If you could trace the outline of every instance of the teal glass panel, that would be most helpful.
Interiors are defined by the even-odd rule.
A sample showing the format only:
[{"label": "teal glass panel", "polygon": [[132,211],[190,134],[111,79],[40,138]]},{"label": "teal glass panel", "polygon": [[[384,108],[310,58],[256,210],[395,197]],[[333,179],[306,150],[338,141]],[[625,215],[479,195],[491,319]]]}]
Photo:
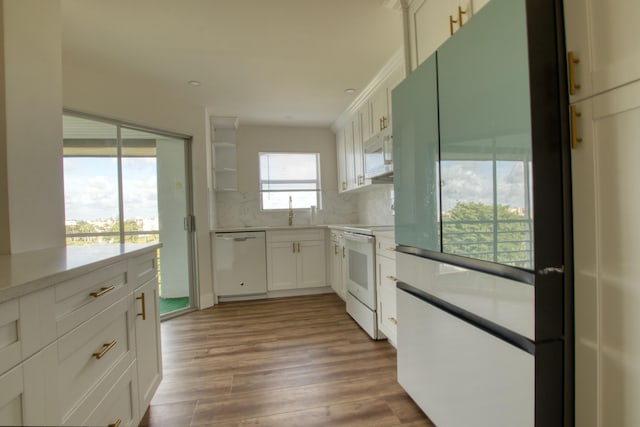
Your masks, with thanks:
[{"label": "teal glass panel", "polygon": [[533,268],[533,213],[531,175],[531,132],[529,70],[525,0],[492,0],[438,50],[438,80],[440,107],[440,128],[442,247],[443,252],[529,269]]},{"label": "teal glass panel", "polygon": [[437,61],[435,53],[422,64],[392,91],[394,181],[395,207],[395,237],[398,244],[436,251],[440,251],[438,187],[438,103],[437,80]]}]

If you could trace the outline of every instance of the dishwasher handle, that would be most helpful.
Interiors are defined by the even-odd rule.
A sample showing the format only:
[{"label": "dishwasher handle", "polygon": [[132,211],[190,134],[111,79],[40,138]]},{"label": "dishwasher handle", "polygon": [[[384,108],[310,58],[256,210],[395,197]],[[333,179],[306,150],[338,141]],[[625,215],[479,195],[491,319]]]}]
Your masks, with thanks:
[{"label": "dishwasher handle", "polygon": [[219,233],[221,234],[216,234],[216,239],[225,240],[225,241],[244,242],[248,240],[256,239],[261,238],[259,239],[264,239],[264,233],[223,233],[225,234]]}]

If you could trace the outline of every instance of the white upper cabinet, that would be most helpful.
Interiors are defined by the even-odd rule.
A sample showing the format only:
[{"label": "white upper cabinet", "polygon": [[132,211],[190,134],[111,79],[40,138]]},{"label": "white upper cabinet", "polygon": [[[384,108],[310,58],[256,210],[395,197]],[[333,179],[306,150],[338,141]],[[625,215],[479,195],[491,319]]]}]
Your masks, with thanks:
[{"label": "white upper cabinet", "polygon": [[452,35],[471,18],[472,14],[479,10],[490,0],[413,0],[409,6],[409,33],[411,64],[413,70],[426,59]]},{"label": "white upper cabinet", "polygon": [[340,129],[336,134],[336,147],[337,157],[338,189],[339,192],[343,192],[347,190],[347,181],[345,141],[345,129]]},{"label": "white upper cabinet", "polygon": [[391,92],[403,79],[405,75],[403,52],[398,51],[362,92],[361,98],[354,102],[335,124],[338,177],[338,191],[342,192],[361,188],[371,184],[371,180],[365,178],[365,146],[368,140],[375,136],[383,129],[391,128]]},{"label": "white upper cabinet", "polygon": [[640,79],[640,44],[638,43],[637,26],[640,21],[640,2],[636,0],[564,0],[567,59],[571,103]]}]

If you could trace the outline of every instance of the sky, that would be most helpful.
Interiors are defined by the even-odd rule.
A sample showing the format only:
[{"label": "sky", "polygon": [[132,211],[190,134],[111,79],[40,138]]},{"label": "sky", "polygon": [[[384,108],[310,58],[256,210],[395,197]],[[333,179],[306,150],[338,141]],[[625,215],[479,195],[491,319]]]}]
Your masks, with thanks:
[{"label": "sky", "polygon": [[[441,161],[442,187],[442,212],[448,212],[459,202],[476,202],[493,205],[493,174],[492,161]],[[497,161],[496,166],[497,196],[499,205],[506,205],[512,208],[525,208],[525,193],[523,167],[523,163],[518,161]]]},{"label": "sky", "polygon": [[[118,198],[117,163],[115,158],[65,157],[64,163],[65,209],[67,221],[74,220],[89,220],[113,218],[118,218]],[[158,218],[157,195],[156,162],[155,158],[123,158],[123,186],[125,218]]]}]

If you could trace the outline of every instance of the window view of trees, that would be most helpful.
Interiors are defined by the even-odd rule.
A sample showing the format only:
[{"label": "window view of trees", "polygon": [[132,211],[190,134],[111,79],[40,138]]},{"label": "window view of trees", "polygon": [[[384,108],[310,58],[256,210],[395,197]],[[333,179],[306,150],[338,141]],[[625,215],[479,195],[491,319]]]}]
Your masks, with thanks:
[{"label": "window view of trees", "polygon": [[503,205],[492,205],[475,202],[457,203],[454,208],[443,214],[442,219],[442,243],[444,252],[451,253],[523,268],[532,268],[532,233],[531,220],[525,216],[525,212],[521,209]]},{"label": "window view of trees", "polygon": [[[120,243],[119,230],[120,232],[120,224],[118,219],[108,219],[106,220],[82,221],[67,221],[66,225],[67,245],[83,245]],[[157,232],[151,233],[145,230],[144,220],[140,219],[129,219],[124,221],[125,243],[154,243],[159,242],[159,236]]]}]

